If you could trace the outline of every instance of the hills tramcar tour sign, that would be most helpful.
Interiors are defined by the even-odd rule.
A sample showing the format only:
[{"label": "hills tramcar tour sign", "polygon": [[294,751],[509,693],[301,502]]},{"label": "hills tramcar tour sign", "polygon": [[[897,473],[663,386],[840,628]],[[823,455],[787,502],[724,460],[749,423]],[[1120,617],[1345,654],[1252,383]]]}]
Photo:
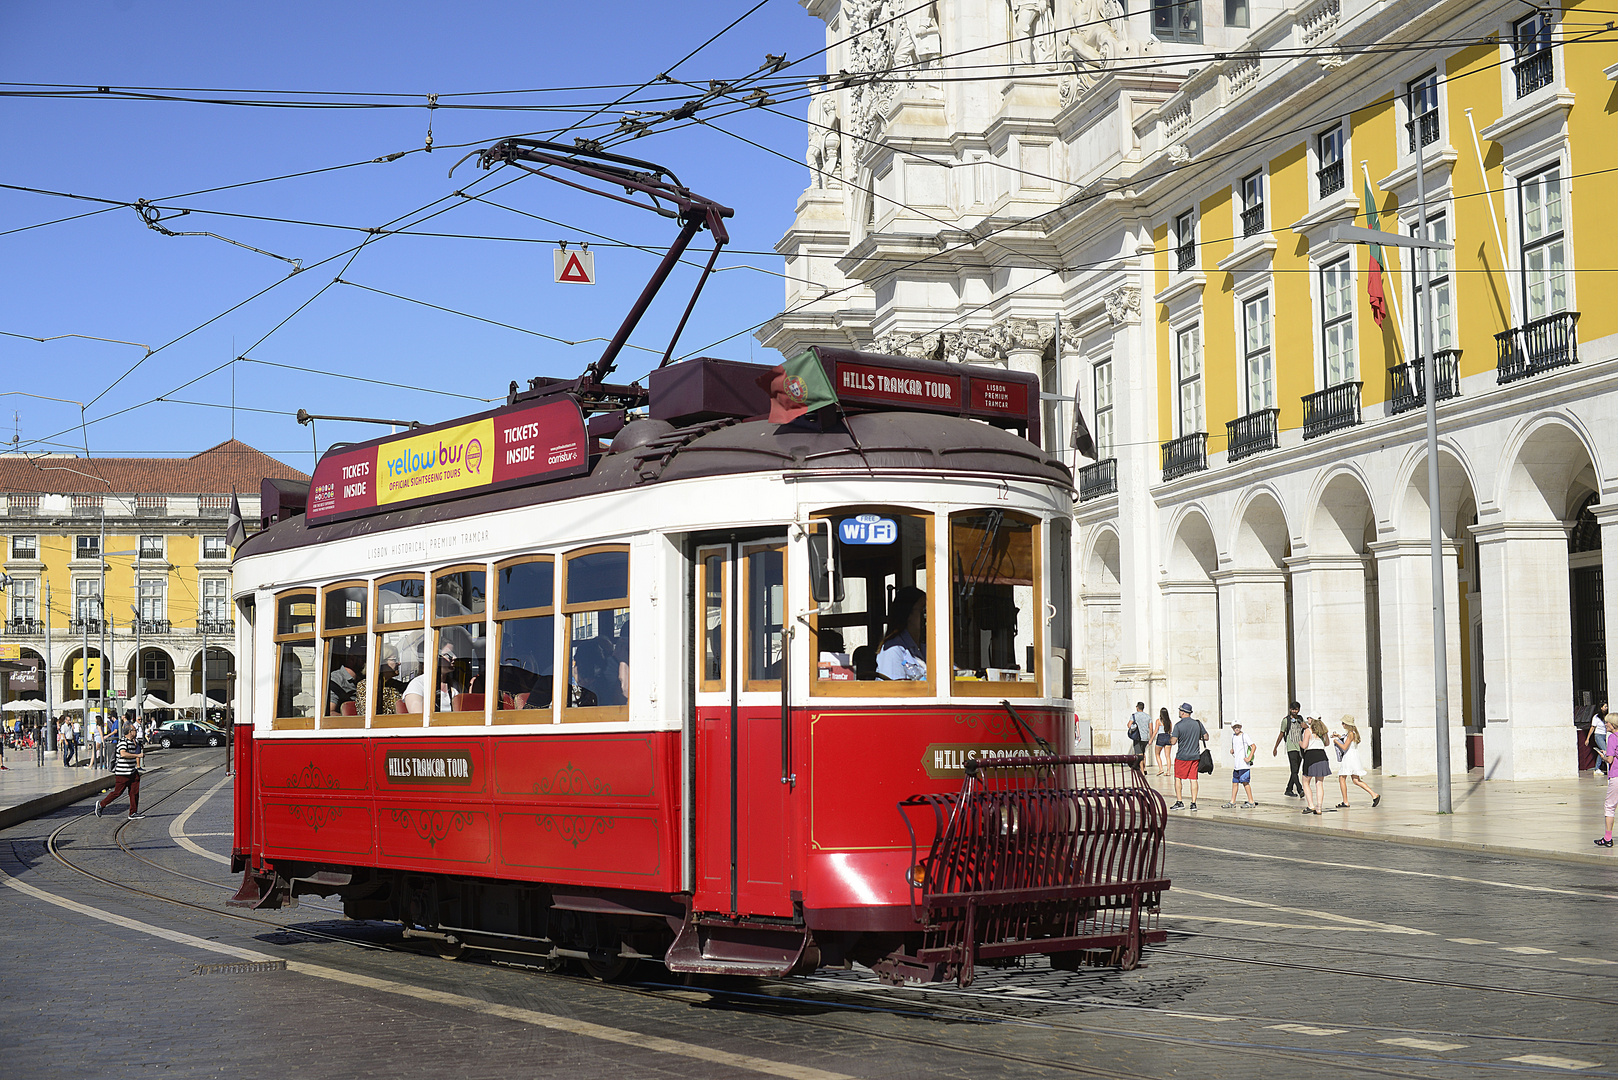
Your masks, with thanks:
[{"label": "hills tramcar tour sign", "polygon": [[582,413],[571,399],[518,408],[505,409],[328,453],[318,462],[310,484],[307,520],[314,524],[532,482],[582,474],[588,471],[588,444]]}]

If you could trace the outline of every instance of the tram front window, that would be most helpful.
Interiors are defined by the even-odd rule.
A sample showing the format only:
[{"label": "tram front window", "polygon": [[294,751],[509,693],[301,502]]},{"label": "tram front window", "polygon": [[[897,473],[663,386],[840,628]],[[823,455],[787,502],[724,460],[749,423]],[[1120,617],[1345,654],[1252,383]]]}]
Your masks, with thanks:
[{"label": "tram front window", "polygon": [[[1036,521],[992,508],[954,514],[950,522],[952,632],[955,690],[973,693],[982,683],[1025,683],[1020,692],[1036,693],[1040,647],[1036,634],[1039,621],[1036,587],[1038,579]],[[983,692],[1013,692],[1003,686],[983,688]]]},{"label": "tram front window", "polygon": [[824,605],[815,622],[818,657],[814,692],[866,693],[871,687],[856,690],[850,683],[906,683],[910,693],[925,693],[928,689],[915,684],[930,682],[929,668],[930,644],[928,601],[931,516],[878,509],[851,508],[826,514],[835,540],[844,583],[844,600]]}]

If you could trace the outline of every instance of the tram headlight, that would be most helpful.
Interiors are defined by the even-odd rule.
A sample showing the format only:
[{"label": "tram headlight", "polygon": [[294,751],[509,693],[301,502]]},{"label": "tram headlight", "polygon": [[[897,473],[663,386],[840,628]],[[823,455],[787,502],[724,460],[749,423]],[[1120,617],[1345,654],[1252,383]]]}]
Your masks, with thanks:
[{"label": "tram headlight", "polygon": [[906,879],[913,888],[925,888],[927,881],[927,869],[924,863],[916,863],[906,873]]}]

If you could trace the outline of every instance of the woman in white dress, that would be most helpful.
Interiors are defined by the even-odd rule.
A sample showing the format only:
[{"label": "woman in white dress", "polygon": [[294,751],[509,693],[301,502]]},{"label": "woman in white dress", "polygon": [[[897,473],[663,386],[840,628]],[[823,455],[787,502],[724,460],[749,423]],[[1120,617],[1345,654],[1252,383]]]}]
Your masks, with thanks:
[{"label": "woman in white dress", "polygon": [[1340,722],[1344,732],[1331,737],[1339,756],[1338,773],[1343,801],[1338,804],[1338,808],[1349,808],[1348,797],[1348,783],[1350,779],[1373,798],[1372,806],[1376,807],[1380,801],[1380,796],[1364,782],[1365,769],[1360,754],[1361,735],[1352,716],[1344,715]]}]

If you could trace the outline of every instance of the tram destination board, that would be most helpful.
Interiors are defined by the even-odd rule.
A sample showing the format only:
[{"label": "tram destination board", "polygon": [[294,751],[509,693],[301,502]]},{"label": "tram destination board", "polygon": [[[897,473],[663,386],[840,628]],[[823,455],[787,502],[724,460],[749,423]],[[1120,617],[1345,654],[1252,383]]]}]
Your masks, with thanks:
[{"label": "tram destination board", "polygon": [[589,467],[588,443],[582,413],[575,401],[566,398],[537,405],[504,408],[326,453],[317,465],[310,484],[307,520],[315,524],[449,499],[491,490],[585,474]]},{"label": "tram destination board", "polygon": [[1038,438],[1039,419],[1037,378],[1033,373],[1001,370],[936,361],[874,355],[845,350],[816,347],[840,402],[846,407],[895,408],[943,413],[984,420],[996,425],[1025,428],[1031,440]]}]

